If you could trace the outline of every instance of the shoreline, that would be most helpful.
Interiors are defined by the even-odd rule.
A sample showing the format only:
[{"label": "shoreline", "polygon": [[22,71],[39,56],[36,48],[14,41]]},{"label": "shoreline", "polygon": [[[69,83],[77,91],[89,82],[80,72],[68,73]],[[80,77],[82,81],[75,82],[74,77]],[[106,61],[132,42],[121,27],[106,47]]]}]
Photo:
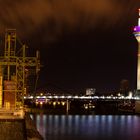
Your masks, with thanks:
[{"label": "shoreline", "polygon": [[91,110],[82,111],[77,109],[77,110],[66,112],[65,110],[57,109],[49,109],[33,108],[27,108],[26,111],[28,114],[41,114],[56,115],[137,115],[138,113],[133,112],[130,110],[131,111],[127,110],[114,110],[116,111],[112,110],[112,111],[110,110],[106,112],[106,109],[105,111],[103,110],[96,110],[96,109],[91,111]]},{"label": "shoreline", "polygon": [[31,118],[29,115],[29,114],[26,113],[25,118],[25,122],[26,130],[27,140],[45,140],[43,138],[37,129],[35,123]]}]

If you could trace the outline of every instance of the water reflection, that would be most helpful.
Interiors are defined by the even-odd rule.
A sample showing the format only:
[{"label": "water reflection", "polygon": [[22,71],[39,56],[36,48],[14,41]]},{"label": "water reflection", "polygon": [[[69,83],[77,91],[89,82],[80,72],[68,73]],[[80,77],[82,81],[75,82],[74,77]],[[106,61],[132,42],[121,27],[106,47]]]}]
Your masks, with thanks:
[{"label": "water reflection", "polygon": [[37,128],[42,135],[45,139],[46,140],[78,140],[76,139],[85,140],[91,140],[95,139],[102,140],[106,139],[109,140],[118,140],[122,139],[131,140],[139,140],[140,138],[139,132],[140,130],[140,118],[139,116],[129,115],[128,116],[122,115],[121,116],[117,115],[45,115],[41,114],[39,115],[31,115],[31,118],[35,121]]}]

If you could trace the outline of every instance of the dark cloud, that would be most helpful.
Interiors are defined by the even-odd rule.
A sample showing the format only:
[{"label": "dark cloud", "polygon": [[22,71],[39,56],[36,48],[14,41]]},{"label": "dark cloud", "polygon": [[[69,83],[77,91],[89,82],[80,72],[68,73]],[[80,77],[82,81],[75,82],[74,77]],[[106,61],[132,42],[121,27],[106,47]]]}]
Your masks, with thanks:
[{"label": "dark cloud", "polygon": [[93,28],[99,25],[99,23],[107,28],[115,25],[116,24],[124,24],[122,23],[130,20],[134,12],[136,12],[137,7],[140,6],[140,4],[139,0],[83,0],[29,0],[13,0],[15,1],[7,0],[2,0],[4,1],[0,1],[0,32],[4,32],[5,28],[16,28],[20,37],[25,36],[29,37],[30,35],[38,33],[39,30],[42,29],[44,33],[48,33],[46,34],[50,36],[47,38],[53,39],[54,36],[60,35],[64,27],[70,30],[78,27],[82,30],[86,30],[92,28]]}]

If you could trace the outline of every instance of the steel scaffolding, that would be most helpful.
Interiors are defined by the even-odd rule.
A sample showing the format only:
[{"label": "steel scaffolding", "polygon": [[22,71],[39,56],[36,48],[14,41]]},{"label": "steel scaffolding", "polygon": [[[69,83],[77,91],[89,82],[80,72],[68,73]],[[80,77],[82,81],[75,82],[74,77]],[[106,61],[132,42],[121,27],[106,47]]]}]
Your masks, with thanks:
[{"label": "steel scaffolding", "polygon": [[0,68],[2,69],[3,85],[4,85],[4,81],[13,81],[15,82],[15,86],[14,88],[12,87],[9,89],[4,89],[4,87],[2,89],[3,94],[6,92],[15,92],[15,102],[14,106],[16,107],[23,106],[24,104],[24,95],[26,91],[26,82],[25,82],[28,76],[30,69],[34,70],[37,75],[40,70],[40,62],[39,53],[40,52],[36,51],[36,56],[32,57],[30,57],[26,56],[26,51],[27,47],[25,44],[19,45],[17,45],[17,39],[16,30],[14,29],[7,29],[5,35],[5,42],[4,55],[2,56],[0,56]]}]

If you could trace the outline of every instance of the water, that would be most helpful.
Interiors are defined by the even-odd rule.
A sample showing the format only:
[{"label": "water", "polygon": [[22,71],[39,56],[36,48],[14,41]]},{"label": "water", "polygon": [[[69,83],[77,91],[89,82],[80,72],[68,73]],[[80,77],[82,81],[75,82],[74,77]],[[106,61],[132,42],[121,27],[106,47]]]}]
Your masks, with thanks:
[{"label": "water", "polygon": [[44,138],[46,140],[140,140],[140,116],[134,115],[45,115],[41,114],[39,115],[31,115],[31,117],[35,122],[38,130]]}]

